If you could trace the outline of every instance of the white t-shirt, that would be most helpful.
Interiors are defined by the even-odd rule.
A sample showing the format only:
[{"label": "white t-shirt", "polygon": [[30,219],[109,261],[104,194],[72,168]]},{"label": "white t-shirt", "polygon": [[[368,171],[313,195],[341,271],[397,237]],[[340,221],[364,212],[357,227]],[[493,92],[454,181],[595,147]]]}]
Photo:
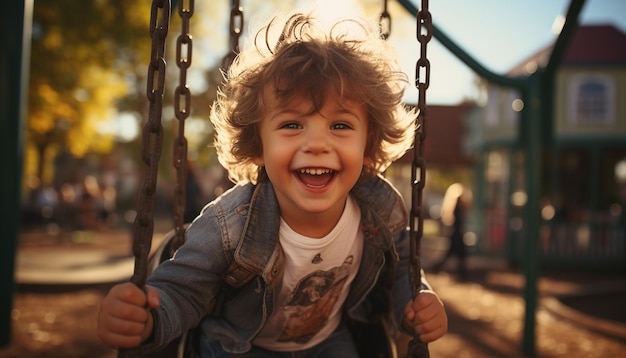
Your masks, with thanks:
[{"label": "white t-shirt", "polygon": [[279,234],[279,240],[285,255],[285,270],[279,296],[275,303],[274,309],[258,336],[253,340],[253,344],[274,351],[291,351],[307,349],[321,342],[331,335],[341,321],[342,307],[349,292],[351,283],[356,275],[361,261],[363,246],[363,235],[360,229],[360,209],[351,197],[348,198],[344,211],[339,221],[329,234],[322,238],[311,238],[296,233],[282,219]]}]

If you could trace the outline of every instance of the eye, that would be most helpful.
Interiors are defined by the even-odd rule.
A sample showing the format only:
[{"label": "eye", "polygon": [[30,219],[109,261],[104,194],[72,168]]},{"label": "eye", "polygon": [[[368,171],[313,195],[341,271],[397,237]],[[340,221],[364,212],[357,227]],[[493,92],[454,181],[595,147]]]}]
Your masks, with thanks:
[{"label": "eye", "polygon": [[331,125],[331,129],[337,130],[341,130],[352,129],[352,127],[349,123],[343,122],[336,122]]},{"label": "eye", "polygon": [[301,129],[302,127],[299,123],[295,122],[284,122],[286,123],[282,123],[279,127],[281,129]]}]

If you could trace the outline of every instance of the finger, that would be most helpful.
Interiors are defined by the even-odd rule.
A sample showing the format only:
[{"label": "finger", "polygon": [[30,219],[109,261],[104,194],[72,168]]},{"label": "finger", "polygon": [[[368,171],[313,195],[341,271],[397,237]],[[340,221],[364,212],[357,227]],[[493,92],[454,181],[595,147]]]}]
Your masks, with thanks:
[{"label": "finger", "polygon": [[435,305],[430,305],[420,309],[420,310],[415,312],[415,315],[413,321],[416,324],[425,323],[435,319],[440,312],[440,308]]},{"label": "finger", "polygon": [[413,324],[415,331],[418,334],[424,334],[432,331],[436,329],[438,324],[436,320],[424,320],[417,322]]},{"label": "finger", "polygon": [[437,329],[423,333],[418,333],[419,337],[422,342],[427,343],[432,342],[442,337],[447,331],[447,329],[443,328],[437,328]]},{"label": "finger", "polygon": [[99,311],[98,318],[99,325],[104,327],[104,330],[112,319],[118,319],[139,322],[146,322],[148,314],[146,308],[127,303],[115,298],[107,297],[102,303]]},{"label": "finger", "polygon": [[139,336],[145,331],[146,321],[135,321],[127,320],[115,317],[109,317],[106,322],[105,331],[117,334],[132,336]]},{"label": "finger", "polygon": [[137,346],[142,342],[142,334],[145,328],[146,323],[126,320],[111,316],[107,316],[101,320],[98,326],[98,337],[106,344],[113,347],[125,347],[125,348]]},{"label": "finger", "polygon": [[406,320],[411,321],[415,318],[415,311],[413,307],[413,303],[411,302],[410,302],[405,306],[404,311],[404,316]]},{"label": "finger", "polygon": [[430,298],[424,297],[424,294],[420,294],[413,301],[408,303],[404,310],[404,315],[407,320],[411,322],[418,323],[430,318],[437,313],[436,307],[432,305],[432,301]]},{"label": "finger", "polygon": [[108,314],[112,317],[124,320],[138,322],[146,322],[148,318],[149,313],[148,309],[144,306],[139,306],[121,301],[118,301],[114,308],[108,310]]},{"label": "finger", "polygon": [[443,336],[447,331],[447,318],[443,318],[439,316],[433,316],[433,318],[426,320],[414,325],[414,332],[419,335],[421,339],[425,342],[429,342],[437,339]]},{"label": "finger", "polygon": [[138,306],[146,306],[147,300],[146,293],[140,288],[132,283],[128,282],[116,286],[112,289],[110,294],[117,299],[125,302],[131,304]]},{"label": "finger", "polygon": [[438,299],[432,291],[427,290],[423,290],[416,296],[413,302],[413,309],[417,311],[418,311],[426,307],[431,305],[437,301]]},{"label": "finger", "polygon": [[146,306],[140,306],[117,299],[113,298],[103,300],[100,310],[99,316],[103,319],[108,319],[108,317],[115,317],[127,320],[142,322],[146,320],[148,314]]},{"label": "finger", "polygon": [[158,290],[152,287],[146,285],[146,289],[147,301],[149,307],[154,309],[159,307],[160,303],[160,295]]}]

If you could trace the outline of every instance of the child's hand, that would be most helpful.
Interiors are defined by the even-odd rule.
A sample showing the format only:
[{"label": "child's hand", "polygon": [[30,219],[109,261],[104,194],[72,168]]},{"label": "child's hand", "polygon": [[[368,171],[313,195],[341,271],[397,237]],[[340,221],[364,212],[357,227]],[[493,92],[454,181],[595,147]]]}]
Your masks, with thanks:
[{"label": "child's hand", "polygon": [[419,337],[422,342],[427,343],[434,341],[443,336],[448,331],[448,323],[447,316],[443,304],[434,291],[427,290],[422,290],[413,301],[408,303],[404,310],[404,315],[403,326],[410,332],[415,332]]},{"label": "child's hand", "polygon": [[150,336],[153,328],[153,321],[152,316],[149,311],[150,308],[157,308],[159,305],[159,294],[157,290],[148,286],[145,292],[134,284],[129,282],[114,286],[103,300],[101,304],[98,320],[98,336],[104,343],[112,347],[127,348],[137,347]]}]

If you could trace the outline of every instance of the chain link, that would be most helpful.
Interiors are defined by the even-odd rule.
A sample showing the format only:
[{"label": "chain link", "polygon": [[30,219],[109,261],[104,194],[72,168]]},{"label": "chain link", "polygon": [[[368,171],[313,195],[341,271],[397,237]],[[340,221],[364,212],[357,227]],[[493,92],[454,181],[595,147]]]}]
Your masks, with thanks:
[{"label": "chain link", "polygon": [[380,16],[379,21],[379,26],[381,37],[386,40],[388,39],[391,33],[391,19],[390,15],[388,11],[388,1],[384,0],[383,3],[384,4],[383,11]]},{"label": "chain link", "polygon": [[243,32],[244,20],[243,8],[240,5],[240,0],[232,0],[232,6],[230,16],[229,26],[230,42],[231,47],[227,55],[223,58],[222,65],[222,69],[228,69],[240,51],[239,44],[239,40]]},{"label": "chain link", "polygon": [[175,116],[178,121],[178,135],[174,142],[173,159],[173,165],[176,170],[177,182],[174,191],[175,235],[170,248],[171,255],[185,242],[185,224],[184,220],[186,204],[186,179],[189,174],[188,169],[187,157],[188,153],[188,144],[185,134],[185,121],[189,117],[191,108],[191,93],[187,84],[187,71],[191,64],[193,47],[192,40],[190,33],[190,18],[193,16],[195,3],[194,0],[188,0],[189,4],[185,6],[185,0],[179,0],[178,5],[178,12],[182,22],[182,27],[177,39],[176,58],[176,62],[179,69],[179,83],[174,93],[174,106]]},{"label": "chain link", "polygon": [[[413,297],[417,297],[421,287],[421,241],[423,234],[423,218],[424,210],[422,206],[423,200],[423,191],[425,184],[426,169],[424,155],[424,143],[426,136],[426,118],[428,113],[426,103],[426,92],[429,86],[430,78],[430,63],[427,57],[427,46],[432,36],[432,17],[428,8],[428,0],[422,0],[422,5],[417,15],[417,39],[420,45],[420,57],[416,64],[416,71],[415,84],[418,90],[418,107],[419,111],[415,133],[411,180],[412,190],[412,203],[409,226],[411,239],[411,250],[409,271],[412,285]],[[427,345],[419,340],[419,336],[415,335],[409,346],[409,354],[413,357],[430,357]]]}]

